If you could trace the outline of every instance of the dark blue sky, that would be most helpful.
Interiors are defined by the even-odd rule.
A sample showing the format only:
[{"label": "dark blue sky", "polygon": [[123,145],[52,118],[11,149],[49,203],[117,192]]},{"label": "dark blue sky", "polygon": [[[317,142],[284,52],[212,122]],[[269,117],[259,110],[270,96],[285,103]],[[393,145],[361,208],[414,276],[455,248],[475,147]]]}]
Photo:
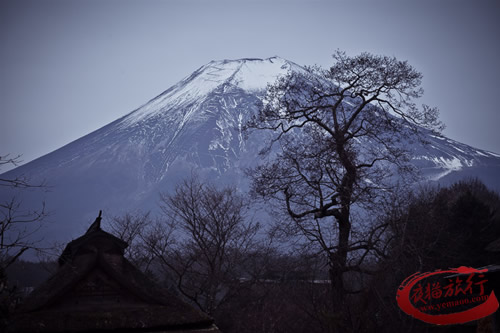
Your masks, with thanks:
[{"label": "dark blue sky", "polygon": [[342,49],[352,56],[364,51],[392,56],[406,60],[424,74],[425,97],[419,102],[438,107],[447,126],[444,135],[476,147],[500,153],[500,112],[496,98],[500,95],[500,65],[500,2],[495,0],[462,1],[458,0],[348,0],[340,1],[206,0],[138,1],[116,0],[59,1],[37,0],[0,0],[0,154],[22,154],[25,162],[50,152],[132,111],[211,60],[279,56],[303,65],[330,65],[333,50]]}]

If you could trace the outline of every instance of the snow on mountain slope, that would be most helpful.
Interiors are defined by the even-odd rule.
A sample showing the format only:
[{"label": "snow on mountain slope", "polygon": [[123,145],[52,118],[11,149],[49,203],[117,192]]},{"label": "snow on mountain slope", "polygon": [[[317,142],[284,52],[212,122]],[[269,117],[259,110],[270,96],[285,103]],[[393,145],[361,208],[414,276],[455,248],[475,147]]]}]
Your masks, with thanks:
[{"label": "snow on mountain slope", "polygon": [[212,92],[219,90],[223,87],[222,92],[226,93],[231,89],[239,88],[250,93],[259,92],[266,88],[267,84],[275,81],[278,76],[284,75],[290,70],[301,70],[300,66],[278,57],[273,57],[266,59],[247,59],[235,60],[213,61],[202,67],[183,80],[123,119],[122,126],[130,126],[160,114],[171,117],[179,117],[179,113],[166,113],[167,110],[181,109],[189,105],[191,112],[181,115],[184,120],[194,116],[201,116],[191,111],[197,110],[201,103]]},{"label": "snow on mountain slope", "polygon": [[500,154],[498,154],[474,148],[467,145],[445,137],[429,134],[426,139],[430,142],[427,146],[416,145],[412,147],[413,153],[413,158],[412,162],[418,167],[426,178],[433,181],[438,181],[452,173],[471,168],[491,166],[495,166],[500,168]]},{"label": "snow on mountain slope", "polygon": [[[256,112],[267,84],[290,71],[304,71],[302,67],[281,58],[274,57],[266,59],[249,59],[212,61],[133,112],[51,153],[6,173],[3,177],[25,174],[34,181],[44,179],[52,186],[47,193],[34,192],[20,193],[27,208],[36,209],[44,199],[52,213],[52,222],[44,230],[46,239],[66,241],[83,233],[100,208],[109,216],[139,209],[146,210],[157,208],[159,191],[170,191],[175,184],[195,170],[202,176],[221,183],[233,183],[245,189],[249,184],[242,170],[256,164],[256,156],[265,138],[263,133],[254,134],[247,139],[242,135],[242,126],[250,116]],[[422,171],[423,175],[432,180],[451,181],[462,175],[483,177],[489,186],[500,191],[500,155],[476,149],[444,137],[429,135],[427,148],[417,144],[410,145],[414,162]],[[2,190],[0,196],[2,201],[13,195],[12,191]]]}]

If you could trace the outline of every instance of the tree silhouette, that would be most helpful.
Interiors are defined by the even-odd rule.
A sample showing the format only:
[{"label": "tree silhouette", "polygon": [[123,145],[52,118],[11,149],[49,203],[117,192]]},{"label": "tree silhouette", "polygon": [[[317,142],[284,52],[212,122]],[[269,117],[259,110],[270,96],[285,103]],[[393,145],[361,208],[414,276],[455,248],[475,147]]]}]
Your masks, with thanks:
[{"label": "tree silhouette", "polygon": [[142,235],[142,239],[147,250],[157,259],[168,274],[171,275],[179,292],[207,313],[212,314],[218,306],[237,294],[241,288],[246,288],[247,284],[241,283],[240,278],[249,278],[243,267],[251,257],[251,253],[260,249],[256,235],[260,227],[258,223],[252,221],[247,215],[248,205],[241,194],[233,187],[218,188],[211,184],[202,182],[194,176],[175,187],[174,194],[161,194],[161,206],[165,219],[157,223]]},{"label": "tree silhouette", "polygon": [[[8,283],[6,270],[11,266],[28,250],[42,250],[39,243],[40,239],[36,235],[42,226],[42,222],[48,215],[45,208],[45,203],[42,202],[40,210],[28,210],[23,207],[22,202],[13,194],[10,199],[0,202],[0,319],[0,330],[3,329],[9,314],[15,304],[14,304],[16,288]],[[13,178],[8,178],[3,175],[0,178],[0,187],[6,187],[10,189],[19,189],[26,190],[34,188],[44,188],[48,187],[44,183],[36,184],[31,183],[28,178],[21,176]],[[20,163],[20,156],[11,157],[7,154],[0,157],[0,167],[10,164],[16,166]]]},{"label": "tree silhouette", "polygon": [[[360,222],[356,224],[354,211],[365,210],[364,216],[375,209],[384,195],[394,189],[401,177],[414,175],[415,170],[409,162],[409,156],[406,145],[410,140],[420,140],[422,131],[440,131],[443,127],[438,118],[438,110],[427,106],[417,107],[414,101],[423,94],[421,83],[422,75],[404,61],[400,61],[395,58],[364,53],[351,58],[340,50],[333,55],[334,65],[328,69],[310,67],[302,71],[291,72],[269,87],[260,110],[247,124],[247,130],[265,130],[274,132],[273,138],[262,154],[272,157],[268,163],[261,165],[250,172],[253,182],[252,190],[260,196],[278,201],[294,223],[294,227],[319,247],[327,257],[332,289],[332,301],[335,312],[341,313],[345,307],[346,288],[343,275],[350,271],[363,271],[362,261],[371,255],[380,256],[384,254],[382,234],[386,228],[386,224],[368,226]],[[341,328],[343,319],[339,319],[337,329]]]}]

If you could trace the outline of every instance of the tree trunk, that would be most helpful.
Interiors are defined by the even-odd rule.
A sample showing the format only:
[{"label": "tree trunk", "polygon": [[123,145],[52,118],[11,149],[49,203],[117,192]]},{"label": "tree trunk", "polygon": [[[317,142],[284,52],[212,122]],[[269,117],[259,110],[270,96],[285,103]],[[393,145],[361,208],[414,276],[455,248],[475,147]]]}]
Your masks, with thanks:
[{"label": "tree trunk", "polygon": [[350,228],[349,213],[343,210],[340,218],[336,221],[339,226],[339,231],[338,248],[336,252],[330,253],[330,267],[329,271],[331,287],[332,314],[330,325],[332,332],[343,332],[348,331],[347,317],[348,307],[346,300],[346,295],[343,276],[346,270]]}]

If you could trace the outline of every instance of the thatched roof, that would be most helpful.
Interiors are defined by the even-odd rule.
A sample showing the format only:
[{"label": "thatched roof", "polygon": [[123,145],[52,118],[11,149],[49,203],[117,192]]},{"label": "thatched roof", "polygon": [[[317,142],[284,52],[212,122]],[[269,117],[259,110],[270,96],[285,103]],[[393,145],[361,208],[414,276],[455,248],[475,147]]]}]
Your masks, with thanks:
[{"label": "thatched roof", "polygon": [[103,331],[172,332],[218,332],[212,318],[191,306],[170,292],[154,283],[122,256],[127,243],[93,225],[85,235],[69,243],[59,259],[60,266],[56,274],[34,291],[30,295],[14,316],[8,332],[82,332]]}]

